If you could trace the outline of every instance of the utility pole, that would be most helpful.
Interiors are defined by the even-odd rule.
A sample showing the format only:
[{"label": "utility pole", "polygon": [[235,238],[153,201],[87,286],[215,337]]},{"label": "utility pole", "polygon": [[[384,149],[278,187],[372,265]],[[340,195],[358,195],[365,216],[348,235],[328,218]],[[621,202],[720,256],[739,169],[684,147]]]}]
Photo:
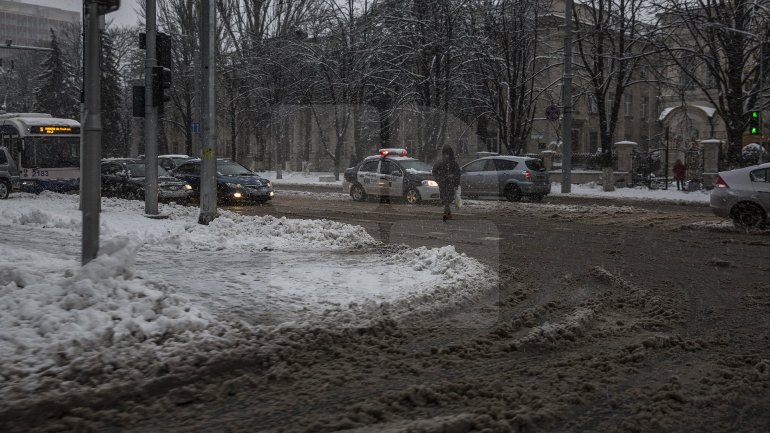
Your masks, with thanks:
[{"label": "utility pole", "polygon": [[101,179],[100,166],[102,151],[101,90],[100,51],[101,46],[100,29],[100,16],[118,9],[120,4],[119,0],[86,0],[83,21],[85,28],[84,94],[83,135],[81,145],[81,176],[80,181],[82,224],[82,245],[81,264],[85,265],[97,256],[99,248],[99,236],[101,201]]},{"label": "utility pole", "polygon": [[200,205],[199,224],[207,225],[217,217],[216,164],[216,113],[215,106],[216,102],[215,95],[215,43],[216,21],[214,0],[201,0],[201,19],[200,34],[202,77],[203,113],[202,120],[202,128],[203,132],[201,154]]},{"label": "utility pole", "polygon": [[563,106],[562,133],[562,166],[561,193],[571,193],[571,187],[572,129],[572,18],[573,0],[565,0],[565,26],[564,49],[564,62],[562,84],[562,102]]},{"label": "utility pole", "polygon": [[[153,69],[157,66],[156,33],[156,0],[146,0],[145,78],[145,107],[144,128],[145,150],[145,215],[152,218],[158,216],[158,166],[157,162],[158,148],[157,140],[158,118],[158,108],[154,99],[153,78]],[[157,103],[163,104],[162,100]]]}]

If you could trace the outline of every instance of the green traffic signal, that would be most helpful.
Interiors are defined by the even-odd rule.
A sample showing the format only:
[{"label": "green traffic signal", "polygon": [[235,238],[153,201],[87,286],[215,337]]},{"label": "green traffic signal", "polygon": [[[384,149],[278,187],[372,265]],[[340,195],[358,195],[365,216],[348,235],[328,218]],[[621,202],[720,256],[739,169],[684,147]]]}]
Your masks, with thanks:
[{"label": "green traffic signal", "polygon": [[750,116],[749,120],[748,129],[749,134],[754,135],[759,135],[759,127],[761,122],[760,113],[759,111],[750,111]]}]

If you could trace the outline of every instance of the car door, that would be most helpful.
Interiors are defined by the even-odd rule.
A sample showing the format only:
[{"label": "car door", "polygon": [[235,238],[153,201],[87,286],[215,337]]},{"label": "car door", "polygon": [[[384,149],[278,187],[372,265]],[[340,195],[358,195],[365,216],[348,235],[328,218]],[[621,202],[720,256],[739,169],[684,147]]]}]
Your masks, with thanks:
[{"label": "car door", "polygon": [[513,160],[505,159],[495,159],[494,162],[496,170],[496,184],[489,187],[492,188],[496,191],[494,195],[503,195],[506,184],[507,185],[508,181],[515,178],[515,172],[518,162]]},{"label": "car door", "polygon": [[403,181],[404,177],[401,169],[395,162],[387,160],[383,160],[380,165],[380,174],[378,178],[379,184],[383,195],[387,195],[393,197],[397,197],[404,194],[403,187]]},{"label": "car door", "polygon": [[381,195],[382,192],[378,184],[378,175],[379,159],[363,162],[357,174],[357,180],[363,187],[366,193],[372,195]]},{"label": "car door", "polygon": [[484,172],[488,160],[483,159],[474,161],[464,166],[461,170],[461,179],[460,183],[463,195],[478,195],[482,189]]},{"label": "car door", "polygon": [[770,211],[770,169],[765,168],[751,171],[750,175],[752,186],[757,195],[759,201],[766,210]]}]

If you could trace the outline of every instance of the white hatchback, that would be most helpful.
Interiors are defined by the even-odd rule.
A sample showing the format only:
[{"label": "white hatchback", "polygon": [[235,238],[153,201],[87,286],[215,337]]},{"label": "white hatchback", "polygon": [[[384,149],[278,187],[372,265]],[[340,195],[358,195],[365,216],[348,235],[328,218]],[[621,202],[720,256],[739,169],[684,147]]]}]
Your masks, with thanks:
[{"label": "white hatchback", "polygon": [[732,219],[737,228],[761,228],[766,225],[770,206],[770,162],[759,165],[721,172],[717,176],[716,184],[710,195],[710,207],[715,214],[721,217]]}]

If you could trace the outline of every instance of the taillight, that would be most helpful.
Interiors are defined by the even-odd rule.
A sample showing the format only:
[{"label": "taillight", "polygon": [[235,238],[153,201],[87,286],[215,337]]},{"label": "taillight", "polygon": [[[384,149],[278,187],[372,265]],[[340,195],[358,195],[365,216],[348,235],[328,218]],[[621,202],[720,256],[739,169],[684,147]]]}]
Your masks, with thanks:
[{"label": "taillight", "polygon": [[524,170],[523,173],[524,177],[526,181],[530,181],[532,177],[532,175],[530,171],[528,170]]},{"label": "taillight", "polygon": [[725,181],[718,175],[715,183],[715,187],[720,188],[729,188],[729,187]]}]

